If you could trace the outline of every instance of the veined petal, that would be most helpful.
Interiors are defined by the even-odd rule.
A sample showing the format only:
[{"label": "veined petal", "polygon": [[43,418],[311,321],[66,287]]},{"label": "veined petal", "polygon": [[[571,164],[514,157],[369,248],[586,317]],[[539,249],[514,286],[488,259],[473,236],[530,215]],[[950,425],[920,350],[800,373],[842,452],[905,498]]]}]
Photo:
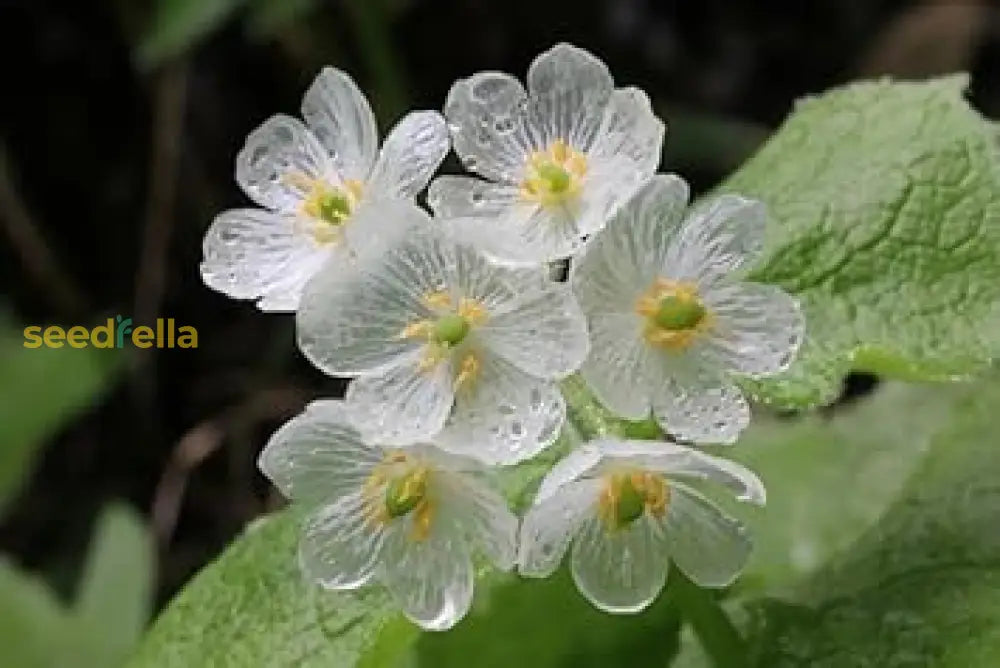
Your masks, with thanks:
[{"label": "veined petal", "polygon": [[656,521],[647,514],[621,529],[611,530],[596,516],[586,521],[573,543],[571,561],[571,573],[578,589],[597,608],[610,613],[636,613],[646,608],[657,596],[665,584],[668,565],[668,553],[661,530]]},{"label": "veined petal", "polygon": [[236,299],[260,299],[258,306],[263,310],[292,311],[297,308],[302,289],[309,279],[331,255],[329,251],[318,246],[307,236],[295,230],[295,219],[260,209],[237,209],[224,212],[215,218],[203,241],[203,260],[200,266],[202,277],[206,285]]},{"label": "veined petal", "polygon": [[447,153],[450,145],[446,123],[441,115],[431,110],[408,113],[394,128],[384,142],[370,178],[369,187],[382,194],[406,198],[414,198],[424,188]]},{"label": "veined petal", "polygon": [[673,482],[670,488],[670,495],[666,515],[660,521],[671,559],[693,582],[703,587],[723,587],[732,583],[744,566],[752,549],[752,540],[743,525],[693,489]]},{"label": "veined petal", "polygon": [[601,484],[597,479],[571,482],[559,488],[557,492],[535,503],[527,512],[521,526],[518,557],[518,572],[527,577],[547,577],[555,571],[562,559],[570,543],[585,521],[594,515]]},{"label": "veined petal", "polygon": [[377,125],[369,104],[351,77],[343,71],[327,67],[320,72],[304,95],[301,109],[303,118],[327,151],[341,178],[366,181],[373,165],[378,147]]},{"label": "veined petal", "polygon": [[548,282],[539,270],[506,270],[515,294],[514,298],[498,304],[490,314],[490,318],[479,330],[480,337],[486,347],[529,374],[546,379],[561,378],[575,371],[586,357],[589,345],[585,319],[568,285]]},{"label": "veined petal", "polygon": [[653,175],[660,163],[665,132],[665,125],[653,112],[648,96],[640,89],[629,87],[613,91],[606,109],[602,123],[589,154],[594,161],[608,161],[617,156],[627,156],[645,176]]},{"label": "veined petal", "polygon": [[497,72],[480,72],[468,78],[457,81],[450,90],[444,108],[444,112],[450,127],[455,150],[467,169],[491,179],[511,183],[519,182],[530,151],[535,147],[526,132],[525,108],[527,103],[524,87],[510,75]]},{"label": "veined petal", "polygon": [[323,147],[309,129],[298,120],[286,115],[274,115],[249,135],[236,160],[236,180],[250,198],[263,207],[280,212],[292,213],[299,207],[312,180],[336,178],[334,166]]},{"label": "veined petal", "polygon": [[356,491],[320,508],[306,520],[299,546],[299,562],[302,570],[308,579],[317,582],[326,588],[338,590],[357,588],[369,582],[376,570],[384,537],[382,530],[368,522],[360,488]]},{"label": "veined petal", "polygon": [[725,194],[698,208],[686,219],[680,232],[672,244],[665,265],[671,269],[668,275],[672,279],[694,281],[703,286],[709,286],[725,278],[739,269],[752,266],[762,253],[766,223],[766,210],[761,202],[730,194]]},{"label": "veined petal", "polygon": [[468,611],[472,601],[474,578],[472,563],[467,544],[459,532],[439,522],[426,540],[413,540],[408,531],[396,530],[387,533],[380,568],[380,578],[408,618],[425,630],[436,631],[447,630],[456,624]]},{"label": "veined petal", "polygon": [[407,445],[428,440],[441,430],[454,402],[453,373],[449,361],[443,361],[428,369],[421,368],[419,353],[408,360],[390,368],[360,376],[349,384],[345,398],[345,406],[353,424],[367,440],[388,445]]},{"label": "veined petal", "polygon": [[498,356],[487,354],[478,357],[480,367],[474,378],[457,390],[454,410],[436,441],[440,446],[454,452],[476,458],[487,464],[502,465],[513,464],[531,458],[555,441],[565,419],[565,405],[561,394],[553,383],[530,376]]},{"label": "veined petal", "polygon": [[427,203],[437,217],[446,219],[466,217],[494,219],[519,202],[521,198],[519,190],[515,185],[496,184],[473,177],[444,175],[436,178],[430,185],[427,195]]},{"label": "veined petal", "polygon": [[638,420],[648,418],[651,406],[649,384],[646,371],[651,365],[655,365],[654,353],[642,338],[639,318],[635,313],[603,314],[590,316],[588,321],[591,340],[590,353],[581,368],[581,374],[599,401],[613,412],[628,419]]},{"label": "veined petal", "polygon": [[621,313],[634,314],[636,299],[659,276],[668,268],[666,264],[671,244],[680,227],[689,194],[688,185],[675,175],[656,175],[648,180],[611,220],[604,231],[593,240],[572,268],[572,284],[584,311],[589,315],[600,313]]},{"label": "veined petal", "polygon": [[605,110],[614,88],[613,80],[605,64],[588,52],[563,42],[537,56],[529,68],[527,77],[529,108],[529,122],[533,133],[540,138],[539,146],[545,146],[560,138],[578,150],[587,151],[593,143],[604,118]]},{"label": "veined petal", "polygon": [[323,400],[311,403],[304,412],[284,424],[270,439],[258,458],[258,467],[287,498],[309,504],[325,502],[347,495],[361,487],[383,455],[380,449],[364,443],[357,430],[350,426],[342,400]]},{"label": "veined petal", "polygon": [[749,406],[740,389],[720,372],[687,364],[672,364],[668,357],[661,367],[659,376],[650,376],[650,388],[654,416],[665,431],[680,439],[698,443],[727,444],[735,442],[742,430],[749,424],[750,416]]},{"label": "veined petal", "polygon": [[503,571],[509,571],[515,563],[519,521],[509,508],[506,499],[486,480],[485,476],[447,472],[438,472],[437,479],[441,493],[442,515],[440,521],[454,521],[469,541],[485,555],[495,567]]},{"label": "veined petal", "polygon": [[662,473],[669,478],[677,478],[716,483],[732,491],[738,500],[764,506],[766,498],[765,486],[752,471],[735,462],[707,454],[698,449],[668,442],[641,440],[601,439],[590,443],[597,448],[603,457],[626,460],[637,465],[641,468]]},{"label": "veined petal", "polygon": [[589,442],[575,449],[558,461],[548,472],[540,484],[534,503],[538,504],[554,495],[561,489],[591,472],[600,464],[602,455],[599,449]]},{"label": "veined petal", "polygon": [[713,329],[705,342],[706,352],[721,362],[725,367],[741,373],[753,375],[769,375],[786,369],[793,359],[803,338],[805,321],[797,300],[776,286],[751,283],[739,283],[713,287],[704,294],[705,304],[713,315]]},{"label": "veined petal", "polygon": [[344,226],[344,249],[354,267],[362,265],[371,260],[376,260],[414,234],[433,225],[430,217],[412,201],[401,199],[372,198],[363,201]]}]

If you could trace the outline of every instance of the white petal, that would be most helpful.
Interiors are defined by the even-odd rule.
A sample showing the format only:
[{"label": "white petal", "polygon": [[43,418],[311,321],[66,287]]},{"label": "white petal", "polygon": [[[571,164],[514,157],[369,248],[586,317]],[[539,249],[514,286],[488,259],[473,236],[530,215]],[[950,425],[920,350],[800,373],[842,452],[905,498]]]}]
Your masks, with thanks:
[{"label": "white petal", "polygon": [[636,613],[647,607],[657,596],[665,584],[668,565],[668,554],[659,526],[646,514],[626,527],[618,530],[609,530],[601,520],[594,516],[586,522],[574,541],[572,548],[571,573],[578,589],[597,608],[610,613]]},{"label": "white petal", "polygon": [[306,126],[296,119],[285,115],[276,115],[267,120],[247,137],[246,143],[236,158],[236,180],[250,198],[263,207],[277,211],[291,213],[298,208],[305,194],[304,182],[310,179],[336,179],[335,169],[324,148]]},{"label": "white petal", "polygon": [[475,475],[445,472],[437,472],[436,477],[439,489],[442,493],[442,514],[438,521],[452,521],[498,570],[508,571],[513,567],[516,557],[517,536],[519,520],[510,510],[506,500],[483,475]]},{"label": "white petal", "polygon": [[431,183],[427,195],[427,202],[435,215],[441,218],[451,218],[464,217],[483,218],[492,220],[520,201],[521,197],[518,188],[514,186],[493,183],[472,177],[447,175],[438,177]]},{"label": "white petal", "polygon": [[538,504],[550,498],[570,483],[588,474],[600,463],[602,456],[600,450],[590,442],[589,442],[573,450],[553,466],[542,480],[533,503]]},{"label": "white petal", "polygon": [[399,199],[365,199],[351,215],[344,227],[345,249],[355,266],[376,260],[418,231],[432,225],[430,217],[412,201]]},{"label": "white petal", "polygon": [[520,83],[511,76],[496,72],[480,72],[468,78],[457,81],[450,90],[444,108],[451,131],[455,150],[467,169],[491,179],[511,183],[519,182],[530,151],[534,148],[531,139],[526,134],[525,116],[526,94]]},{"label": "white petal", "polygon": [[654,415],[663,429],[677,438],[698,443],[728,444],[735,442],[742,430],[749,424],[750,414],[747,402],[739,388],[721,374],[705,368],[691,369],[687,365],[672,367],[669,363],[664,365],[661,373],[665,374],[651,388]]},{"label": "white petal", "polygon": [[[531,266],[566,258],[583,248],[586,231],[582,227],[578,203],[570,203],[564,206],[542,206],[515,196],[513,187],[509,187],[510,191],[500,190],[494,193],[498,199],[509,197],[511,205],[501,210],[497,207],[488,207],[487,215],[459,218],[450,221],[459,239],[471,244],[501,264]],[[497,212],[495,216],[490,215],[489,210],[495,208]]]},{"label": "white petal", "polygon": [[485,354],[479,357],[480,368],[473,380],[458,389],[454,409],[444,429],[435,440],[440,446],[454,452],[474,457],[487,464],[513,464],[533,457],[556,440],[565,418],[565,405],[561,394],[553,383],[532,377],[495,355]]},{"label": "white petal", "polygon": [[679,229],[689,194],[688,186],[681,178],[671,175],[656,175],[647,181],[628,203],[623,206],[608,224],[605,230],[592,241],[572,269],[572,283],[584,311],[589,315],[600,313],[622,313],[635,314],[635,301],[667,268],[666,263],[671,242]]},{"label": "white petal", "polygon": [[752,548],[752,541],[747,531],[739,521],[727,515],[714,504],[695,491],[685,486],[671,483],[667,514],[662,519],[663,532],[672,560],[693,582],[704,587],[723,587],[729,585],[736,577],[745,564]]},{"label": "white petal", "polygon": [[319,503],[343,496],[361,487],[383,455],[380,449],[365,444],[356,430],[350,426],[341,401],[325,400],[311,403],[304,412],[284,424],[270,439],[258,458],[258,467],[287,498],[306,503]]},{"label": "white petal", "polygon": [[705,342],[709,354],[721,361],[724,367],[742,373],[753,375],[768,375],[787,369],[793,359],[803,338],[805,322],[797,301],[777,286],[749,283],[713,287],[704,294],[705,304],[714,317],[711,334]]},{"label": "white petal", "polygon": [[581,368],[581,374],[598,400],[613,412],[628,419],[638,420],[650,417],[650,395],[646,369],[657,363],[647,343],[641,338],[639,317],[634,313],[618,314],[597,314],[589,317],[589,328],[591,340],[590,354]]},{"label": "white petal", "polygon": [[454,402],[453,375],[450,363],[443,361],[431,369],[420,369],[420,353],[391,368],[359,376],[349,385],[345,397],[345,405],[352,422],[366,439],[382,444],[407,445],[428,440],[441,430]]},{"label": "white petal", "polygon": [[590,443],[605,457],[625,460],[641,468],[662,473],[669,477],[716,483],[734,492],[738,500],[764,506],[766,498],[765,486],[753,472],[736,462],[706,454],[698,449],[667,442],[640,440],[601,439]]},{"label": "white petal", "polygon": [[439,631],[451,628],[468,612],[472,600],[474,579],[471,558],[465,541],[457,531],[445,529],[439,522],[426,540],[413,540],[407,531],[398,530],[389,532],[386,538],[380,570],[380,577],[407,617],[426,630]]},{"label": "white petal", "polygon": [[528,373],[541,378],[552,379],[564,377],[579,368],[587,354],[589,345],[585,319],[572,293],[566,285],[547,281],[543,273],[537,270],[506,270],[509,283],[515,291],[515,297],[497,305],[490,313],[489,319],[476,331],[486,347]]},{"label": "white petal", "polygon": [[578,150],[586,151],[591,147],[603,120],[605,111],[614,87],[613,80],[604,63],[586,51],[567,44],[558,44],[537,57],[530,66],[527,78],[529,101],[529,116],[532,129],[541,139],[540,146],[544,146],[560,138]]},{"label": "white petal", "polygon": [[450,145],[446,124],[442,115],[432,111],[409,112],[391,131],[384,142],[369,182],[370,187],[380,194],[413,199],[424,188],[447,153]]},{"label": "white petal", "polygon": [[376,121],[368,102],[351,77],[342,71],[326,66],[315,79],[304,96],[301,109],[303,118],[329,153],[331,160],[342,178],[365,181],[374,163],[378,144]]},{"label": "white petal", "polygon": [[318,246],[306,235],[296,231],[294,219],[259,209],[238,209],[226,211],[216,217],[206,234],[203,243],[204,258],[200,266],[202,277],[207,286],[237,299],[260,299],[258,306],[264,310],[296,310],[304,284],[330,256],[330,251]]},{"label": "white petal", "polygon": [[[409,244],[389,244],[392,237],[406,230],[405,221],[389,216],[379,221],[377,208],[365,220],[388,228],[383,235],[371,225],[358,221],[359,236],[366,229],[372,232],[364,242],[369,246],[360,252],[362,259],[348,266],[329,262],[306,286],[297,315],[298,343],[304,354],[319,368],[333,375],[356,375],[390,367],[424,347],[424,341],[399,336],[406,327],[431,315],[420,300],[425,293],[440,289],[440,272],[436,265],[428,266],[424,251]],[[378,243],[394,246],[388,251],[376,252]]]},{"label": "white petal", "polygon": [[585,521],[594,514],[594,508],[600,489],[600,481],[588,480],[568,483],[555,494],[535,503],[528,511],[521,526],[518,557],[518,570],[522,575],[530,577],[548,577],[556,570],[571,541]]},{"label": "white petal", "polygon": [[660,163],[665,129],[663,122],[654,114],[648,97],[642,90],[635,88],[622,88],[614,91],[611,95],[601,127],[598,132],[595,142],[589,153],[592,160],[606,161],[618,156],[627,156],[645,176],[653,175]]},{"label": "white petal", "polygon": [[381,529],[373,526],[367,521],[361,491],[359,490],[319,509],[306,520],[299,546],[299,563],[306,577],[329,589],[341,590],[358,588],[371,580],[380,557],[383,534]]},{"label": "white petal", "polygon": [[577,226],[583,235],[592,235],[604,229],[608,222],[632,197],[648,179],[650,175],[647,171],[641,170],[635,162],[624,156],[612,156],[610,159],[590,162],[581,189],[580,194],[573,210]]},{"label": "white petal", "polygon": [[750,267],[762,253],[766,223],[766,211],[763,203],[727,193],[699,208],[686,219],[682,229],[672,245],[666,263],[670,270],[669,278],[694,281],[705,287],[715,283],[742,267]]}]

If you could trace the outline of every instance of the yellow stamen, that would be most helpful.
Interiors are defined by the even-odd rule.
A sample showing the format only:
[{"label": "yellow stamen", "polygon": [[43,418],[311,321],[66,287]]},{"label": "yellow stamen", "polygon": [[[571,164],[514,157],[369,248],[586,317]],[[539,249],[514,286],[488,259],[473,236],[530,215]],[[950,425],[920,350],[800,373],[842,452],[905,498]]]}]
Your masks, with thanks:
[{"label": "yellow stamen", "polygon": [[472,383],[478,375],[481,367],[479,360],[475,355],[470,353],[464,357],[459,368],[459,372],[456,376],[453,387],[457,390]]},{"label": "yellow stamen", "polygon": [[473,299],[462,297],[459,302],[457,313],[464,318],[469,324],[473,326],[482,324],[488,318],[488,311],[482,304]]},{"label": "yellow stamen", "polygon": [[685,350],[712,327],[713,321],[712,314],[704,307],[695,284],[662,278],[658,278],[646,292],[636,301],[635,311],[646,319],[643,332],[645,340],[651,345],[675,352]]},{"label": "yellow stamen", "polygon": [[663,517],[668,507],[670,493],[668,485],[662,475],[646,471],[628,471],[608,474],[605,478],[605,484],[599,499],[598,514],[609,530],[619,530],[629,525],[645,513],[658,518]]},{"label": "yellow stamen", "polygon": [[443,310],[450,309],[452,304],[452,299],[450,293],[446,291],[436,291],[425,294],[422,298],[424,305],[433,310]]},{"label": "yellow stamen", "polygon": [[393,521],[408,516],[412,518],[411,540],[422,541],[429,536],[435,514],[435,506],[429,493],[431,470],[428,466],[400,450],[387,452],[381,463],[377,464],[362,486],[363,511],[366,522],[373,528],[381,528]]},{"label": "yellow stamen", "polygon": [[571,147],[561,139],[556,139],[545,150],[533,152],[529,157],[525,169],[525,177],[521,185],[522,198],[544,205],[558,204],[578,194],[587,169],[587,161],[585,155]]},{"label": "yellow stamen", "polygon": [[303,198],[299,211],[302,216],[314,222],[310,231],[317,243],[324,244],[336,243],[342,240],[342,227],[353,213],[360,201],[363,191],[363,185],[360,181],[349,179],[336,186],[322,179],[313,178],[302,172],[290,172],[283,175],[281,181],[303,192]]}]

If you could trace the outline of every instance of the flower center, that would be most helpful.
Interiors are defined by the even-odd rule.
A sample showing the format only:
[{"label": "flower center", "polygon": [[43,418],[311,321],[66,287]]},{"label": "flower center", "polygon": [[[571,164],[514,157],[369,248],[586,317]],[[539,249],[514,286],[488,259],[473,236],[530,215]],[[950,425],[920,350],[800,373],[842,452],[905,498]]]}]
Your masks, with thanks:
[{"label": "flower center", "polygon": [[410,538],[415,541],[422,541],[429,535],[436,510],[428,495],[429,479],[431,471],[427,465],[416,461],[404,452],[397,450],[388,453],[375,467],[362,488],[365,516],[371,526],[381,527],[394,520],[410,516],[412,520]]},{"label": "flower center", "polygon": [[[409,323],[398,336],[405,339],[420,338],[427,340],[427,345],[420,363],[421,370],[429,371],[435,368],[463,343],[473,328],[486,320],[488,313],[485,307],[474,299],[462,298],[455,301],[449,292],[443,291],[427,293],[422,299],[424,305],[434,313],[434,317]],[[456,389],[471,382],[478,374],[480,367],[479,360],[474,352],[466,349],[461,360],[456,369],[454,384]]]},{"label": "flower center", "polygon": [[356,180],[347,180],[336,186],[322,179],[312,178],[302,173],[294,172],[284,176],[285,181],[304,193],[300,209],[300,215],[316,224],[310,226],[308,231],[319,244],[337,242],[342,234],[342,227],[355,211],[363,193],[363,184]]},{"label": "flower center", "polygon": [[385,496],[385,508],[389,518],[396,518],[404,516],[412,511],[425,500],[427,491],[427,468],[419,467],[402,476],[393,479],[386,485]]},{"label": "flower center", "polygon": [[659,278],[638,300],[635,307],[637,313],[646,319],[643,333],[646,340],[651,345],[673,351],[681,351],[687,348],[711,326],[711,314],[702,301],[694,284]]},{"label": "flower center", "polygon": [[605,486],[599,501],[599,515],[610,530],[621,530],[640,518],[647,512],[656,517],[662,517],[666,510],[669,499],[669,488],[663,477],[659,474],[642,471],[612,473],[605,478]]},{"label": "flower center", "polygon": [[456,313],[452,313],[439,317],[433,326],[433,339],[438,343],[448,346],[453,346],[461,343],[468,333],[471,327],[469,321],[464,317]]},{"label": "flower center", "polygon": [[525,177],[521,185],[522,196],[526,199],[545,205],[557,204],[578,193],[587,169],[586,157],[580,152],[575,150],[562,140],[558,139],[551,143],[546,150],[533,152],[529,157],[525,169]]}]

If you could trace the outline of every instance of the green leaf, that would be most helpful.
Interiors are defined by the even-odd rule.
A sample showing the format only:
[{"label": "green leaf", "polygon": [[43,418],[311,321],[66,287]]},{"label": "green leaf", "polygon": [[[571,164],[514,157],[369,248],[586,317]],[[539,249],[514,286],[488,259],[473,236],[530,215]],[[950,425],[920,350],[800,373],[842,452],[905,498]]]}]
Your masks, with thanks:
[{"label": "green leaf", "polygon": [[152,606],[153,563],[152,538],[142,520],[127,506],[111,505],[103,511],[94,534],[80,584],[74,611],[77,621],[86,634],[86,641],[92,648],[93,665],[112,666],[121,665],[136,645],[150,617]]},{"label": "green leaf", "polygon": [[966,103],[962,96],[968,77],[953,76],[924,83],[893,83],[887,80],[851,85],[801,103],[761,151],[719,189],[763,199],[770,211],[767,252],[752,278],[781,286],[801,299],[807,318],[807,336],[798,359],[786,374],[747,386],[760,399],[792,407],[827,403],[839,394],[841,378],[852,368],[909,379],[941,380],[981,372],[1000,351],[1000,176],[994,126]]},{"label": "green leaf", "polygon": [[14,329],[4,318],[0,317],[0,397],[0,444],[0,512],[18,491],[29,474],[40,448],[64,424],[98,397],[119,367],[110,353],[93,349],[49,348],[28,349],[23,346],[23,331]]},{"label": "green leaf", "polygon": [[215,30],[221,27],[243,4],[244,0],[157,0],[151,25],[141,39],[138,50],[139,61],[148,67],[156,65],[170,58],[181,54],[191,48]]},{"label": "green leaf", "polygon": [[53,668],[58,665],[58,658],[64,651],[63,643],[68,627],[68,617],[47,585],[38,579],[22,572],[4,558],[0,556],[0,665],[22,668]]}]

